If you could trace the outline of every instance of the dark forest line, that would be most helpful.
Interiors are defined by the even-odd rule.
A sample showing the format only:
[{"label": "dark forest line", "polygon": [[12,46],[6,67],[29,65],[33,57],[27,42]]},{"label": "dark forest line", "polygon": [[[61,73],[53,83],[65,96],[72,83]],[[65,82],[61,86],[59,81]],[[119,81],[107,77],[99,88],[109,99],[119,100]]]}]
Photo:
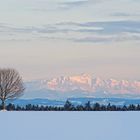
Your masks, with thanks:
[{"label": "dark forest line", "polygon": [[[29,104],[23,107],[18,105],[16,107],[13,103],[12,105],[11,103],[6,106],[6,110],[9,111],[140,111],[140,105],[138,104],[139,105],[134,105],[132,104],[128,106],[124,105],[125,106],[121,106],[111,105],[110,103],[107,105],[101,105],[98,103],[92,104],[88,101],[85,105],[80,105],[74,106],[71,102],[67,100],[65,104],[63,104],[65,105],[61,107],[59,106],[50,106],[44,105],[46,106],[40,105],[42,106],[38,105],[35,105]],[[2,105],[0,105],[0,110],[2,110]]]}]

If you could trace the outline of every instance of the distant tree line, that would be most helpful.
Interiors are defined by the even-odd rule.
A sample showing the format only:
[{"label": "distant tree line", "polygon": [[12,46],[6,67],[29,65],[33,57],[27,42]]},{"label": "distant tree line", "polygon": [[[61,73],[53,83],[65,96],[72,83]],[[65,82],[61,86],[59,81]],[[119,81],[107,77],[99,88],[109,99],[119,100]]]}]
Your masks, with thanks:
[{"label": "distant tree line", "polygon": [[[140,111],[140,105],[136,105],[130,104],[132,105],[126,106],[127,105],[121,106],[111,105],[110,103],[107,105],[101,105],[98,103],[92,104],[89,102],[88,102],[84,105],[80,105],[74,106],[71,102],[67,100],[65,104],[63,104],[65,105],[61,107],[59,106],[50,106],[44,105],[46,106],[40,105],[42,106],[38,105],[35,105],[29,104],[25,106],[18,106],[20,105],[15,106],[15,105],[10,103],[10,104],[6,106],[6,110],[11,111]],[[3,105],[0,105],[0,110],[4,109],[3,108]]]}]

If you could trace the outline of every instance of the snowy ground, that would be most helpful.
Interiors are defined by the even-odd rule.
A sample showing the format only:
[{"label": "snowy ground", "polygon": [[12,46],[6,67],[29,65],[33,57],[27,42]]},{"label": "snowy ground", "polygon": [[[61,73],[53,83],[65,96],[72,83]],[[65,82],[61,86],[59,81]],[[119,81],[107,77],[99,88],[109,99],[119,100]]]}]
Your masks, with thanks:
[{"label": "snowy ground", "polygon": [[139,140],[140,138],[140,112],[2,112],[1,110],[0,115],[0,139],[3,140]]}]

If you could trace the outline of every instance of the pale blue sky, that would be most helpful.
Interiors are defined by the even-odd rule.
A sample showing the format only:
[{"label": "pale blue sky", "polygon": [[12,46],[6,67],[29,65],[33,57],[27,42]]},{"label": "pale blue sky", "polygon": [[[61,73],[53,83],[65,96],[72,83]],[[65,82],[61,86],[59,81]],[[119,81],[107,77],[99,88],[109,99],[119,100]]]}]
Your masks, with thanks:
[{"label": "pale blue sky", "polygon": [[85,0],[12,0],[0,0],[0,67],[13,67],[20,71],[20,72],[26,80],[64,75],[71,75],[85,72],[97,76],[105,78],[109,78],[111,77],[121,79],[140,80],[140,1],[138,0]]}]

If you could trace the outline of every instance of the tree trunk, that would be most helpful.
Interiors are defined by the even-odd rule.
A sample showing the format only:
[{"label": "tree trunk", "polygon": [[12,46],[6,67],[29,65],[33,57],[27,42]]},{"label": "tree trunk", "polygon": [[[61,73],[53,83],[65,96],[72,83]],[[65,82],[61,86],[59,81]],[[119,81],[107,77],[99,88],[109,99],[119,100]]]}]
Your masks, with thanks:
[{"label": "tree trunk", "polygon": [[2,100],[2,110],[6,110],[5,101],[6,100]]}]

